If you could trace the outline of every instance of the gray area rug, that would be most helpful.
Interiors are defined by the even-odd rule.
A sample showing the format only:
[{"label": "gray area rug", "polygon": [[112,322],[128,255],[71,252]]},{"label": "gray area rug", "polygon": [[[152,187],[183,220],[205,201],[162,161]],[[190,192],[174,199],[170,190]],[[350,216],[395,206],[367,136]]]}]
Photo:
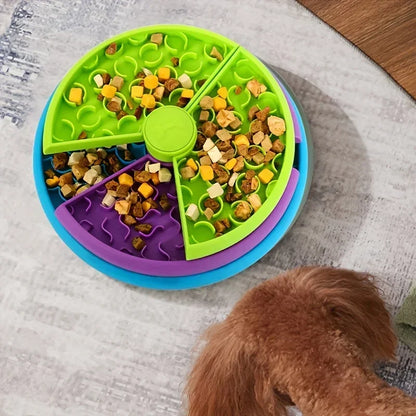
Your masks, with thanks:
[{"label": "gray area rug", "polygon": [[[182,389],[193,355],[192,349],[200,333],[209,325],[224,317],[239,298],[250,288],[284,270],[306,264],[326,264],[368,271],[374,274],[392,313],[397,311],[416,276],[416,222],[415,104],[386,74],[340,36],[293,1],[253,0],[249,2],[226,0],[205,2],[112,0],[36,1],[0,0],[0,139],[2,144],[0,178],[1,206],[0,213],[0,416],[31,416],[182,415]],[[279,70],[299,98],[310,120],[316,153],[315,174],[309,199],[301,216],[285,239],[258,263],[237,276],[214,286],[192,291],[165,293],[127,286],[98,273],[75,256],[56,235],[43,214],[34,189],[31,158],[34,132],[45,102],[66,71],[91,47],[117,33],[140,26],[167,22],[197,25],[221,33],[238,42]],[[395,363],[381,364],[378,371],[388,382],[416,396],[416,355],[400,344]]]}]

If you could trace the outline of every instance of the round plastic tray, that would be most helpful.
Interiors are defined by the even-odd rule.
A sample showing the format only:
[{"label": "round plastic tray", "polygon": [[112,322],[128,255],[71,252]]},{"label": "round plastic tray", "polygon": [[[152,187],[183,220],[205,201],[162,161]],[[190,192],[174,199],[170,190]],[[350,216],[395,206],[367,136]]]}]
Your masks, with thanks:
[{"label": "round plastic tray", "polygon": [[[80,243],[103,259],[112,263],[116,259],[131,271],[147,272],[138,263],[139,259],[161,261],[180,260],[181,250],[187,260],[201,259],[209,263],[213,254],[220,253],[253,235],[269,217],[269,229],[276,224],[276,216],[271,215],[288,188],[293,187],[293,165],[295,150],[294,124],[289,106],[281,88],[264,64],[242,47],[221,35],[195,27],[175,25],[161,25],[141,28],[115,36],[92,49],[71,68],[53,94],[46,116],[43,135],[43,152],[46,154],[145,141],[149,154],[162,161],[172,162],[175,179],[174,188],[169,188],[168,193],[173,210],[166,215],[160,216],[160,211],[151,208],[147,217],[153,225],[159,220],[163,222],[149,238],[157,241],[156,235],[169,229],[173,239],[150,244],[137,254],[130,242],[135,237],[145,237],[131,227],[125,227],[112,210],[103,208],[100,203],[105,193],[105,184],[122,174],[144,166],[145,157],[104,180],[98,185],[66,202],[58,209],[57,214],[65,227]],[[249,109],[256,105],[260,110],[269,107],[269,115],[283,117],[287,128],[278,138],[285,146],[284,150],[266,163],[255,164],[244,158],[244,170],[240,171],[235,187],[238,193],[247,169],[255,171],[258,185],[254,192],[261,201],[261,207],[243,222],[234,216],[235,204],[223,203],[210,221],[202,213],[208,189],[217,182],[202,179],[199,169],[192,179],[184,179],[180,172],[190,157],[198,165],[199,159],[194,147],[198,129],[205,128],[199,120],[201,110],[199,103],[203,96],[212,96],[213,101],[232,109],[224,112],[239,123],[226,131],[233,134],[244,133],[254,128],[267,129],[267,125],[248,117]],[[182,82],[183,88],[174,89],[168,96],[161,95],[156,104],[154,97],[158,88],[165,89],[161,70]],[[227,219],[231,226],[219,237],[213,223],[217,219]],[[200,216],[195,223],[185,213],[191,204],[199,205]],[[100,89],[94,78],[109,75],[117,85],[105,85]],[[108,106],[111,95],[124,112],[121,117]],[[175,106],[184,91],[191,96],[183,109]],[[246,85],[257,80],[260,91],[252,93]],[[210,109],[209,120],[219,122],[219,114]],[[133,88],[144,88],[145,95],[136,98]],[[265,154],[264,148],[252,144],[248,149]],[[262,172],[273,177],[270,182],[260,181]],[[76,104],[71,94],[74,90],[81,94]],[[174,236],[182,232],[183,246]],[[155,107],[151,112],[146,103],[150,99]],[[226,101],[218,95],[226,87]],[[270,140],[274,142],[278,137],[269,132]],[[176,67],[172,62],[176,57],[178,61]],[[152,191],[156,196],[158,191],[154,186]],[[80,134],[87,137],[78,141]],[[149,77],[156,82],[151,85]],[[115,235],[124,235],[118,240]],[[217,145],[223,144],[218,138]],[[227,170],[221,165],[218,169]],[[160,39],[153,40],[154,35]]]},{"label": "round plastic tray", "polygon": [[[270,250],[285,234],[296,219],[305,201],[309,188],[312,171],[312,145],[308,127],[301,110],[289,88],[283,80],[279,79],[295,117],[295,130],[297,141],[296,149],[295,166],[299,170],[299,175],[296,186],[285,211],[281,212],[279,222],[268,234],[264,232],[260,237],[257,245],[241,257],[234,258],[229,262],[217,267],[198,273],[193,272],[173,277],[162,277],[155,275],[150,275],[129,271],[101,259],[81,245],[76,239],[71,236],[57,219],[55,215],[55,208],[57,204],[45,187],[43,176],[42,139],[46,113],[48,106],[46,106],[38,126],[34,148],[34,173],[36,186],[44,210],[49,220],[57,232],[64,241],[76,254],[93,267],[109,276],[127,283],[150,288],[167,290],[186,289],[212,284],[236,274],[253,264]],[[136,157],[144,150],[136,149]],[[277,74],[273,74],[278,79]]]}]

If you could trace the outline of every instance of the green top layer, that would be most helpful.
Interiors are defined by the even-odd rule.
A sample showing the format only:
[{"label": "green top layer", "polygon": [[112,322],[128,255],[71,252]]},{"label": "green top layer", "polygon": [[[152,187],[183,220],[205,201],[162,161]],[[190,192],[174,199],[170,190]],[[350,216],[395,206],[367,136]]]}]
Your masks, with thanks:
[{"label": "green top layer", "polygon": [[[145,68],[153,72],[162,67],[169,67],[173,76],[178,77],[184,73],[189,75],[194,82],[193,89],[198,90],[197,80],[207,79],[223,66],[238,45],[223,36],[201,29],[177,25],[161,25],[141,28],[121,34],[100,44],[85,55],[65,76],[57,88],[52,99],[46,119],[43,140],[43,150],[45,154],[103,146],[143,141],[143,123],[148,114],[146,110],[141,118],[137,121],[133,111],[128,108],[127,101],[130,97],[130,88],[141,80],[134,77]],[[94,76],[106,72],[112,76],[119,75],[125,79],[123,87],[116,95],[122,99],[122,107],[129,115],[117,121],[116,114],[106,108],[107,100],[97,101],[97,95],[100,91],[93,80]],[[78,106],[67,98],[72,87],[80,87],[83,91],[83,103]],[[164,97],[157,106],[175,104],[181,89],[177,89],[168,97]],[[150,42],[151,34],[159,32],[165,35],[161,46]],[[221,62],[209,55],[214,45],[225,59]],[[111,56],[106,53],[106,48],[112,43],[117,43],[117,52]],[[175,68],[171,61],[171,57],[179,57],[179,65]],[[88,138],[81,141],[77,138],[85,130]],[[135,107],[140,103],[140,99],[135,99],[133,103]],[[197,93],[193,100],[197,99]]]},{"label": "green top layer", "polygon": [[[163,25],[142,28],[119,35],[103,43],[90,51],[68,72],[54,93],[46,119],[43,144],[44,154],[145,141],[148,151],[160,161],[173,161],[186,257],[188,260],[208,256],[231,246],[247,236],[263,222],[275,207],[287,186],[293,163],[295,147],[293,123],[287,102],[278,84],[260,61],[243,48],[221,36],[205,30],[186,26]],[[195,141],[200,110],[199,105],[200,99],[206,95],[215,97],[220,86],[224,86],[228,89],[227,105],[233,106],[234,114],[243,122],[238,129],[230,132],[234,134],[247,132],[251,126],[246,114],[252,105],[256,105],[261,109],[270,106],[270,114],[283,118],[286,123],[286,132],[278,138],[285,144],[285,150],[266,165],[253,166],[245,160],[245,171],[250,168],[258,174],[266,166],[274,174],[273,180],[268,184],[260,184],[256,191],[262,202],[261,208],[243,223],[233,216],[236,203],[230,204],[220,199],[221,210],[209,221],[202,214],[208,188],[216,182],[206,182],[201,179],[199,171],[192,180],[183,180],[179,171],[190,157],[198,162],[198,155],[193,149]],[[141,98],[130,99],[131,87],[143,81],[135,75],[145,68],[155,73],[161,67],[169,67],[173,79],[187,73],[191,79],[194,95],[184,108],[175,107],[183,89],[179,87],[156,103],[156,109],[151,112],[145,109],[138,121],[134,115],[135,109],[140,106]],[[101,90],[95,84],[93,77],[99,73],[109,73],[111,77],[118,75],[124,78],[124,85],[116,94],[122,101],[122,109],[128,114],[118,120],[116,114],[107,109],[107,100],[99,101],[97,97]],[[264,84],[268,89],[257,97],[253,97],[245,84],[254,78]],[[223,236],[215,237],[214,220],[225,218],[230,219],[231,227]],[[82,104],[78,105],[67,100],[71,87],[80,87],[83,91]],[[190,203],[196,203],[201,215],[196,223],[186,217],[185,212]],[[163,33],[163,43],[159,45],[149,42],[153,33]],[[105,49],[113,42],[117,44],[117,53],[108,56]],[[223,60],[210,56],[213,46],[223,55]],[[242,171],[236,183],[236,190],[240,189],[244,174]],[[172,57],[179,57],[179,65],[175,67],[171,61]],[[86,133],[87,139],[78,140],[81,131]],[[127,104],[128,99],[134,102],[131,110]],[[211,111],[210,120],[215,121],[215,113]]]}]

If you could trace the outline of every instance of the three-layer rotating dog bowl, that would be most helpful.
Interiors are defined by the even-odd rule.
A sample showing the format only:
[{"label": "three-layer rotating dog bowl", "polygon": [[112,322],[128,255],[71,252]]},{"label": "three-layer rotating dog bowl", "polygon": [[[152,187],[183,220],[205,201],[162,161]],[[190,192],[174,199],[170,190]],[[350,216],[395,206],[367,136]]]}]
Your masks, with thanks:
[{"label": "three-layer rotating dog bowl", "polygon": [[[278,243],[299,215],[308,193],[312,170],[312,144],[306,120],[295,97],[283,80],[242,47],[226,38],[208,31],[186,26],[162,25],[137,29],[109,39],[86,54],[65,76],[46,105],[38,126],[34,148],[34,172],[36,187],[45,213],[58,234],[75,253],[93,267],[107,275],[130,284],[157,289],[185,289],[211,284],[234,275],[256,262]],[[53,155],[58,153],[71,160],[89,153],[90,166],[81,166],[82,173],[95,168],[101,180],[96,182],[80,177],[68,163],[56,166]],[[268,117],[284,121],[285,129],[278,137],[267,128]],[[202,145],[209,138],[216,149],[228,149],[229,159],[221,159]],[[68,194],[54,180],[65,175],[76,195]],[[264,132],[267,142],[253,142],[254,131]],[[246,217],[236,216],[238,205],[250,208]],[[217,201],[211,215],[206,214],[206,200]],[[233,175],[237,160],[243,161],[235,175],[235,183],[230,187],[228,181]],[[244,190],[244,180],[254,177],[254,189]],[[271,147],[277,139],[283,146],[283,150],[272,152]],[[250,153],[242,157],[242,148],[235,143],[246,143]],[[97,149],[104,150],[108,161],[95,156]],[[127,191],[121,185],[126,179],[135,181]],[[215,177],[207,177],[211,165],[215,169]],[[105,196],[112,193],[112,204],[105,203]],[[137,199],[141,208],[139,213],[133,209]],[[227,180],[221,182],[217,176],[218,170]],[[214,106],[201,106],[203,98]],[[108,163],[109,158],[118,168],[113,170]],[[259,120],[250,110],[257,107]],[[218,135],[210,132],[207,126],[218,130]],[[256,91],[249,84],[254,79]],[[261,155],[251,160],[250,154]],[[140,240],[140,246],[131,243]]]}]

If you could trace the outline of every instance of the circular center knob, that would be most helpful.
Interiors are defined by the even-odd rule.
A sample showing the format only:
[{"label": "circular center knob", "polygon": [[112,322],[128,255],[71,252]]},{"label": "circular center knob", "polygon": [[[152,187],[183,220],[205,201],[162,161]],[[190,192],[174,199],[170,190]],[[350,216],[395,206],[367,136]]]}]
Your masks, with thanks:
[{"label": "circular center knob", "polygon": [[161,161],[170,162],[177,156],[184,156],[193,148],[197,134],[195,122],[191,116],[182,108],[174,106],[164,106],[156,109],[149,114],[145,121],[143,129],[145,143],[148,151],[152,156]]}]

